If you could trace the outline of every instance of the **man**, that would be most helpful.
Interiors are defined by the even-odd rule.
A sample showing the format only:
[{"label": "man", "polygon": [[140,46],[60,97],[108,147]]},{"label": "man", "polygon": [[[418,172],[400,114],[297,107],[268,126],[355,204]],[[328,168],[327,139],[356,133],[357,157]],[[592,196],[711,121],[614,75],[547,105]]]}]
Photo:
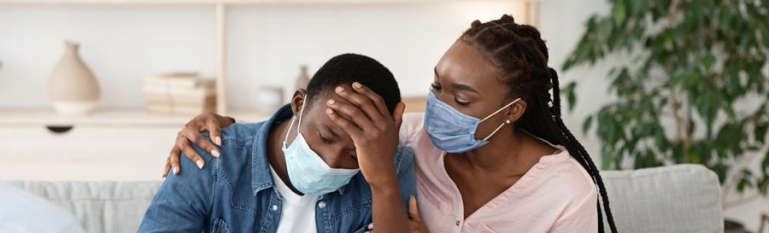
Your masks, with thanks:
[{"label": "man", "polygon": [[374,59],[357,54],[344,54],[333,58],[316,72],[306,90],[296,90],[290,103],[279,110],[268,121],[250,124],[235,124],[224,129],[214,142],[222,146],[212,150],[195,149],[202,159],[180,163],[184,174],[169,176],[161,187],[147,211],[138,232],[312,232],[364,232],[368,223],[377,222],[376,232],[409,232],[406,210],[408,197],[416,194],[412,151],[398,145],[398,131],[404,106],[400,101],[398,85],[390,71]]}]

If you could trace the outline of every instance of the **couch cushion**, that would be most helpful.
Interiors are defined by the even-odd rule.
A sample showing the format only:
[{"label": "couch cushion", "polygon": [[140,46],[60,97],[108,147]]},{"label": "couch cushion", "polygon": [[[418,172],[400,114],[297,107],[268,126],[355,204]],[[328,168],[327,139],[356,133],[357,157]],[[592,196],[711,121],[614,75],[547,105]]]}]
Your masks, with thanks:
[{"label": "couch cushion", "polygon": [[[612,210],[619,232],[626,233],[678,233],[695,232],[700,233],[723,232],[723,219],[720,203],[720,186],[716,174],[702,166],[696,165],[677,165],[668,167],[645,169],[630,171],[601,171],[610,198]],[[82,223],[85,231],[95,233],[112,233],[135,232],[161,181],[150,182],[11,182],[26,190],[37,194],[71,211]]]},{"label": "couch cushion", "polygon": [[161,182],[156,180],[151,182],[9,182],[23,188],[67,209],[80,220],[83,227],[87,232],[96,233],[121,233],[136,232],[143,216]]},{"label": "couch cushion", "polygon": [[723,218],[720,200],[720,187],[717,175],[705,167],[698,165],[676,165],[666,167],[645,169],[630,171],[606,171],[601,173],[606,186],[614,218],[619,232],[628,233],[680,233],[693,232],[700,233],[723,232]]}]

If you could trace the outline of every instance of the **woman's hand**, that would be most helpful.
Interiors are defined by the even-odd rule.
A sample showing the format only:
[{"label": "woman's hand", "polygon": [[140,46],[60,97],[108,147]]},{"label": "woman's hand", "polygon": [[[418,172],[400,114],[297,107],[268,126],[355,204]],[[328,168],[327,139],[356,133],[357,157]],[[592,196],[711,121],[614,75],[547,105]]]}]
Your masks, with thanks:
[{"label": "woman's hand", "polygon": [[[210,152],[215,157],[221,155],[212,142],[221,147],[221,129],[235,123],[234,119],[222,116],[212,113],[204,113],[197,116],[187,123],[184,127],[178,134],[176,139],[176,143],[173,147],[167,159],[162,177],[166,177],[172,167],[177,176],[180,172],[179,160],[180,153],[184,153],[186,157],[196,163],[198,167],[202,169],[204,165],[203,159],[200,156],[191,146],[191,142],[203,149]],[[205,139],[200,133],[206,131],[210,132],[211,142]]]},{"label": "woman's hand", "polygon": [[409,212],[410,218],[409,222],[411,231],[411,233],[429,233],[429,232],[426,226],[423,221],[419,212],[417,202],[415,197],[411,195],[409,202]]},{"label": "woman's hand", "polygon": [[[409,212],[410,218],[409,222],[411,233],[429,233],[426,226],[422,220],[418,210],[417,202],[414,196],[411,196],[409,202]],[[368,225],[368,230],[364,233],[372,233],[374,225],[373,223]]]}]

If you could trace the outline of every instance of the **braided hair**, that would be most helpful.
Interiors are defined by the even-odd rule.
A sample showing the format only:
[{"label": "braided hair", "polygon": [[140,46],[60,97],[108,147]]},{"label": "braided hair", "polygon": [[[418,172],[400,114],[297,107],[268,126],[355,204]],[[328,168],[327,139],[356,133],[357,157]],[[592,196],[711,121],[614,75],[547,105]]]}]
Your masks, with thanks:
[{"label": "braided hair", "polygon": [[[504,15],[499,19],[483,23],[477,20],[472,23],[471,27],[458,39],[478,49],[486,60],[498,68],[499,78],[509,86],[508,98],[521,98],[528,103],[526,110],[517,123],[517,127],[533,135],[551,143],[565,146],[570,154],[590,175],[597,186],[601,200],[598,204],[598,226],[599,232],[604,232],[601,207],[602,202],[612,232],[617,232],[612,215],[607,194],[598,169],[584,148],[576,139],[564,124],[561,115],[559,82],[556,71],[546,65],[549,59],[548,50],[537,29],[528,25],[517,24],[512,16]],[[550,88],[553,92],[552,100],[549,92]]]}]

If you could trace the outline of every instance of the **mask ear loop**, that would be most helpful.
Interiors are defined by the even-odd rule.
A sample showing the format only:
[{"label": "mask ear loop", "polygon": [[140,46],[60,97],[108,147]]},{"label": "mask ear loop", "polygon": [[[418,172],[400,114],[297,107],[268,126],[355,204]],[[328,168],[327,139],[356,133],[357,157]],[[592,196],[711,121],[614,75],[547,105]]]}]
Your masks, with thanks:
[{"label": "mask ear loop", "polygon": [[[500,112],[520,100],[520,98],[517,99],[511,102],[507,105],[499,109],[490,115],[480,121],[479,122],[479,123],[484,121],[499,113]],[[489,135],[483,139],[482,140],[482,141],[486,141],[487,140],[494,135],[503,127],[507,124],[511,124],[510,120],[507,120],[499,126]]]},{"label": "mask ear loop", "polygon": [[[297,127],[297,131],[300,128],[304,109],[306,104],[307,97],[305,94],[304,99],[302,106],[300,110],[299,117],[298,115],[299,121]],[[286,146],[287,140],[287,139],[290,132],[297,117],[295,116],[291,118],[293,119],[292,120],[284,138],[283,144],[285,149]],[[299,132],[296,133],[299,134]]]},{"label": "mask ear loop", "polygon": [[507,120],[503,123],[493,131],[490,135],[483,139],[481,140],[485,141],[487,140],[495,134],[504,126],[507,124],[510,124],[510,120]]}]

